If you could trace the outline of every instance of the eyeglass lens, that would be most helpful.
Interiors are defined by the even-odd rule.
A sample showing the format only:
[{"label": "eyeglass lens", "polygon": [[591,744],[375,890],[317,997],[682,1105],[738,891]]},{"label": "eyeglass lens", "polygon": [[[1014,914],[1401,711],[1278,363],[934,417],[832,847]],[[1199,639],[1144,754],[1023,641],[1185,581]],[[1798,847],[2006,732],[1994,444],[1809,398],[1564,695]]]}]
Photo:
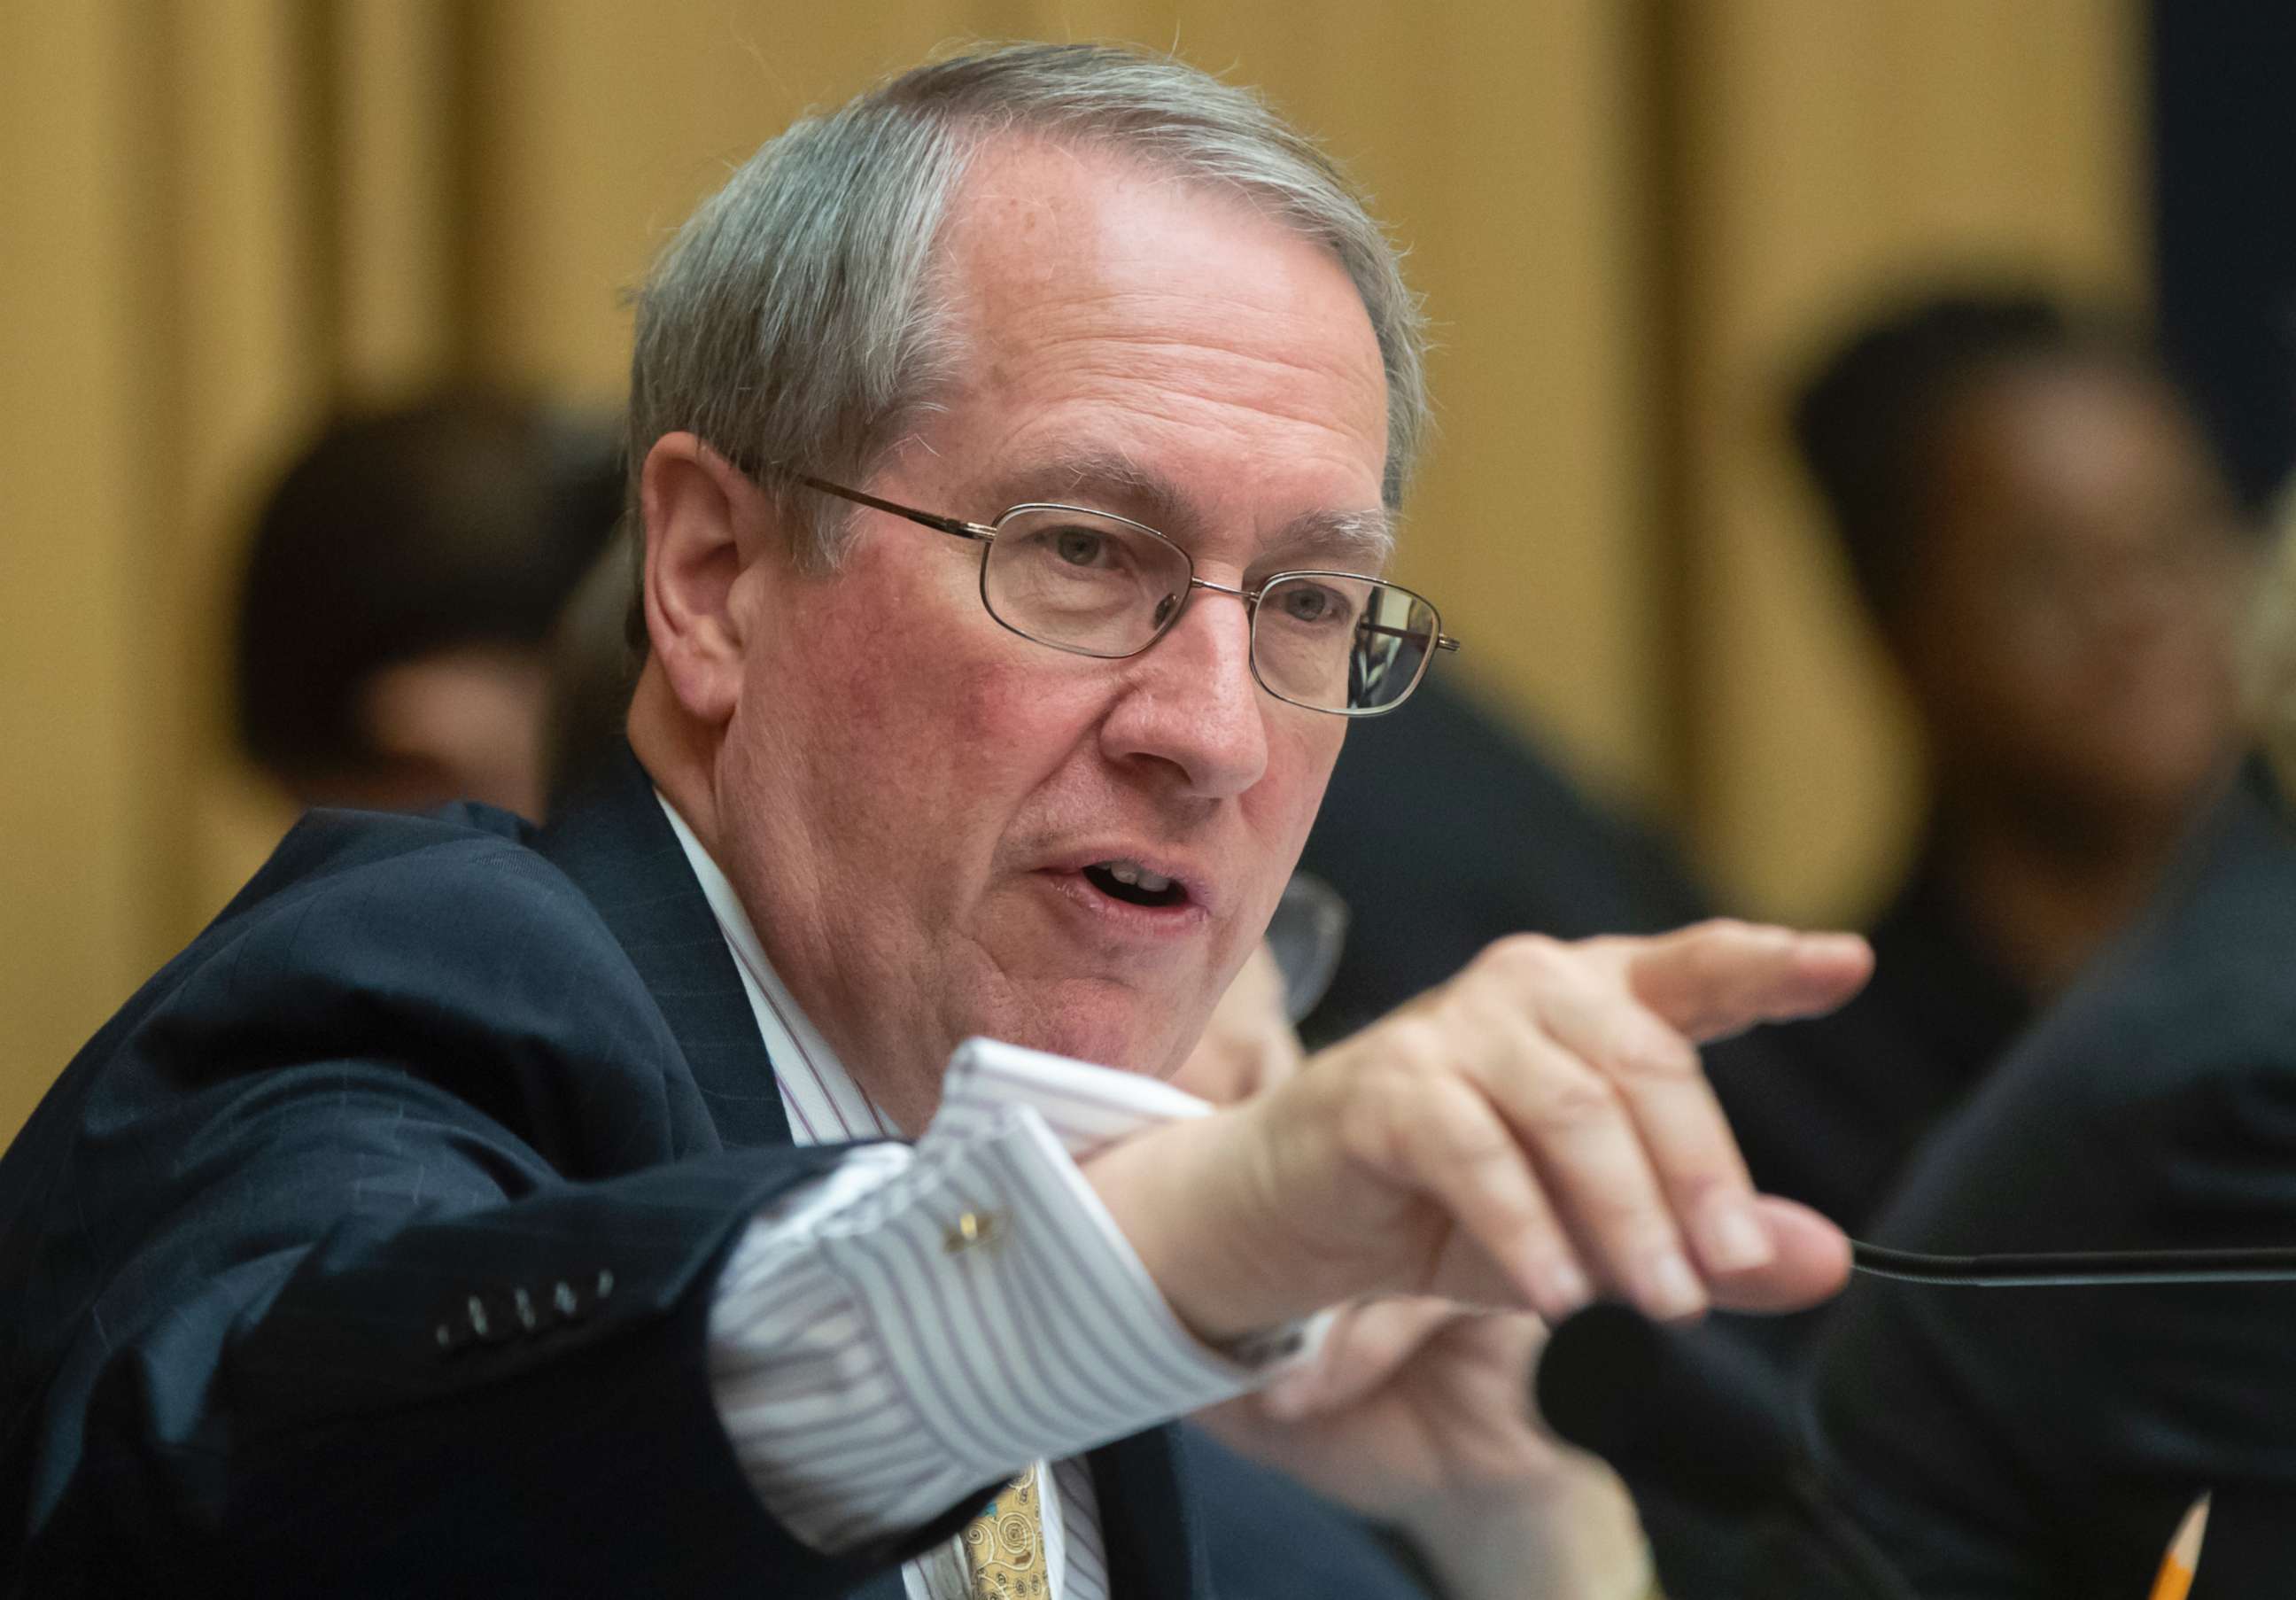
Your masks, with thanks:
[{"label": "eyeglass lens", "polygon": [[[1089,655],[1120,658],[1146,647],[1185,599],[1191,573],[1185,555],[1170,542],[1119,520],[1071,508],[1026,507],[1006,513],[984,554],[981,586],[988,609],[1005,626],[1038,642]],[[1409,590],[1354,575],[1303,573],[1285,577],[1264,588],[1252,619],[1252,666],[1261,683],[1277,696],[1313,709],[1357,712],[1383,710],[1400,701],[1414,687],[1438,633],[1433,608]]]}]

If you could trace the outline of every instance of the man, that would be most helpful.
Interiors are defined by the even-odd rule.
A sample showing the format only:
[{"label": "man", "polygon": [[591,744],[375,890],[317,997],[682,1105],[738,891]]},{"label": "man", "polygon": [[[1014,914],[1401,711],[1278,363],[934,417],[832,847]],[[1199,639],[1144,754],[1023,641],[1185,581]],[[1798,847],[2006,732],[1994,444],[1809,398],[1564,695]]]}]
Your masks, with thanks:
[{"label": "man", "polygon": [[[1519,1414],[1533,1322],[1609,1291],[1666,1314],[1807,1303],[1841,1282],[1844,1241],[1808,1212],[1753,1195],[1686,1038],[1833,1004],[1865,975],[1862,943],[1729,926],[1583,948],[1504,944],[1426,1001],[1329,1050],[1283,1086],[1217,1114],[1165,1086],[1281,892],[1351,712],[1391,708],[1440,638],[1431,607],[1374,580],[1423,415],[1413,308],[1379,231],[1315,152],[1248,97],[1168,62],[1103,49],[1028,47],[922,69],[767,145],[680,234],[641,301],[630,412],[650,649],[628,718],[634,757],[538,836],[480,810],[434,821],[316,816],[212,927],[90,1044],[0,1169],[0,1279],[23,1309],[9,1330],[7,1481],[22,1509],[27,1587],[539,1592],[1200,1595],[1202,1544],[1165,1420],[1283,1380],[1230,1434],[1397,1518],[1506,1499],[1433,1557],[1463,1571],[1536,1545],[1544,1458]],[[1461,1303],[1355,1306],[1314,1366],[1286,1367],[1313,1313],[1396,1292]]]}]

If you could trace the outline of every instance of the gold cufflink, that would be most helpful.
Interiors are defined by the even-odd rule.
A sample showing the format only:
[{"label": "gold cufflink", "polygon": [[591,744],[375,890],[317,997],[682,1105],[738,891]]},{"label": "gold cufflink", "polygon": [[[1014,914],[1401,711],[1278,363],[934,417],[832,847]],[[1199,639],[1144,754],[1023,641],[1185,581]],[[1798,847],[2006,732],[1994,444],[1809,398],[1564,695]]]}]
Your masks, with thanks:
[{"label": "gold cufflink", "polygon": [[1001,1221],[992,1213],[966,1210],[961,1214],[945,1236],[945,1249],[952,1254],[992,1241],[1001,1231]]}]

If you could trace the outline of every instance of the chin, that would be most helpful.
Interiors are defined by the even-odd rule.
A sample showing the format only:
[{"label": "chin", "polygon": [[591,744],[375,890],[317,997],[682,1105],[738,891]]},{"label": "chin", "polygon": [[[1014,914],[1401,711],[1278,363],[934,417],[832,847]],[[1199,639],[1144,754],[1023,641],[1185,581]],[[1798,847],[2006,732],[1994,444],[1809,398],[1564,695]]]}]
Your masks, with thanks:
[{"label": "chin", "polygon": [[1158,1077],[1168,1077],[1186,1054],[1185,1045],[1176,1038],[1177,1005],[1152,1006],[1136,996],[1124,996],[1120,1003],[1111,1003],[1105,995],[1031,1008],[1033,1016],[1009,1018],[1004,1030],[988,1026],[979,1030],[1010,1042],[1103,1066]]},{"label": "chin", "polygon": [[1187,1054],[1212,1007],[1197,994],[1152,994],[1113,982],[1066,981],[1006,990],[972,1020],[971,1032],[1108,1068],[1168,1078]]},{"label": "chin", "polygon": [[1101,1066],[1160,1077],[1169,1075],[1174,1064],[1168,1041],[1162,1038],[1146,1038],[1139,1027],[1088,1026],[1057,1029],[1053,1041],[1034,1046]]}]

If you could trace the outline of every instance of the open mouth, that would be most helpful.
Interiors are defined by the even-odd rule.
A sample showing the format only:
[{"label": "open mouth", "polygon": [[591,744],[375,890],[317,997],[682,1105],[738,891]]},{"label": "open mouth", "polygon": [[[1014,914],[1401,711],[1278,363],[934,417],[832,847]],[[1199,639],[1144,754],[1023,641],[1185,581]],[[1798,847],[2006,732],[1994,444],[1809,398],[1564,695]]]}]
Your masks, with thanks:
[{"label": "open mouth", "polygon": [[1188,897],[1185,889],[1178,882],[1149,871],[1136,862],[1119,860],[1092,864],[1082,868],[1082,875],[1103,894],[1128,904],[1152,907],[1168,907],[1185,903]]}]

